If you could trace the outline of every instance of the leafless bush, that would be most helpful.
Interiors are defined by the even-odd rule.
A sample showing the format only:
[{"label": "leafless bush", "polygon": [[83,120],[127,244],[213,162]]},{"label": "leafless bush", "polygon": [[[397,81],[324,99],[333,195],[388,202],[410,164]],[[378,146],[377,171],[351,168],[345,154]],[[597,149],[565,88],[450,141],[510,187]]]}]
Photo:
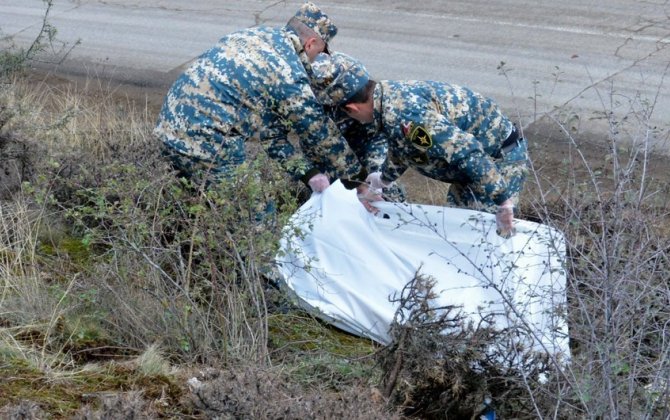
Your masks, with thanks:
[{"label": "leafless bush", "polygon": [[566,158],[559,176],[548,178],[538,170],[530,213],[564,232],[567,244],[569,277],[568,291],[570,328],[574,355],[560,386],[570,389],[571,397],[558,403],[559,408],[574,404],[586,417],[627,418],[667,418],[670,413],[669,399],[670,369],[668,330],[670,323],[670,297],[668,265],[670,239],[666,225],[670,209],[667,198],[668,186],[665,165],[653,169],[660,159],[653,154],[653,143],[668,137],[666,132],[650,123],[654,103],[638,102],[639,98],[633,98],[626,114],[607,112],[602,115],[609,127],[608,143],[599,155],[587,156],[575,131],[569,129],[559,119],[553,121],[566,137]]},{"label": "leafless bush", "polygon": [[20,189],[22,182],[30,180],[35,172],[36,164],[45,154],[44,148],[40,147],[38,142],[23,134],[19,134],[12,128],[15,124],[17,119],[21,118],[21,111],[18,107],[17,92],[12,88],[0,85],[0,200],[7,201]]},{"label": "leafless bush", "polygon": [[55,64],[62,63],[72,50],[79,44],[79,40],[72,44],[64,42],[58,39],[57,34],[57,28],[52,25],[50,21],[50,15],[53,4],[53,0],[44,0],[45,8],[41,23],[38,31],[31,43],[25,48],[16,46],[12,36],[4,36],[0,37],[0,43],[2,47],[0,54],[0,83],[4,83],[9,78],[22,70],[31,63],[38,62],[43,62]]},{"label": "leafless bush", "polygon": [[[12,325],[58,320],[64,328],[56,350],[85,351],[74,340],[125,349],[132,355],[158,342],[170,357],[201,361],[237,358],[267,362],[267,329],[264,275],[271,270],[280,228],[295,207],[294,187],[261,154],[253,164],[242,169],[237,180],[205,192],[174,178],[160,154],[157,141],[149,134],[154,115],[112,94],[87,96],[79,92],[43,86],[43,91],[17,85],[12,97],[13,114],[4,129],[13,134],[33,136],[49,152],[35,157],[34,176],[23,186],[21,220],[9,216],[6,204],[2,206],[6,246],[17,249],[3,255],[7,263],[3,278],[4,319],[12,319]],[[49,303],[44,309],[19,312],[47,299]],[[25,276],[8,275],[17,271],[9,265],[16,263]]]},{"label": "leafless bush", "polygon": [[111,393],[99,396],[98,408],[88,405],[81,409],[79,414],[75,418],[79,420],[101,420],[124,419],[132,420],[137,419],[152,419],[159,418],[158,414],[149,407],[149,405],[142,397],[141,392],[128,392],[124,393]]},{"label": "leafless bush", "polygon": [[24,400],[16,404],[0,408],[0,416],[9,420],[36,420],[45,418],[45,413],[35,401]]},{"label": "leafless bush", "polygon": [[541,375],[552,371],[547,366],[546,357],[526,349],[509,347],[514,345],[508,338],[511,332],[484,320],[476,326],[463,315],[457,307],[435,307],[434,281],[417,274],[397,298],[399,307],[391,331],[393,342],[380,353],[379,358],[384,375],[382,383],[383,394],[395,405],[402,407],[406,415],[424,418],[473,418],[492,407],[502,417],[531,418],[538,415],[538,408],[527,388],[529,383],[537,384]]},{"label": "leafless bush", "polygon": [[209,417],[232,419],[242,418],[269,419],[283,418],[292,419],[395,419],[400,417],[385,409],[383,398],[373,389],[354,386],[337,392],[325,390],[312,390],[302,388],[280,371],[266,368],[252,367],[241,367],[233,369],[213,372],[193,378],[189,382],[195,405]]}]

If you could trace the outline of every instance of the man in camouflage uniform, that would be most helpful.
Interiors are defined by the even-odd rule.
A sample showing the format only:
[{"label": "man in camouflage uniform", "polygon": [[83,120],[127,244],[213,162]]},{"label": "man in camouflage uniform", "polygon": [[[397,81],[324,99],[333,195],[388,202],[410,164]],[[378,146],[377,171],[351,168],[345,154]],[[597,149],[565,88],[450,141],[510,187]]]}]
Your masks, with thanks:
[{"label": "man in camouflage uniform", "polygon": [[[245,141],[251,139],[258,140],[270,157],[278,161],[296,179],[301,179],[315,191],[323,191],[331,183],[329,178],[364,179],[366,174],[332,120],[328,119],[310,88],[309,79],[310,64],[317,54],[327,51],[327,43],[336,35],[337,29],[329,18],[314,4],[306,2],[284,28],[258,27],[240,31],[225,36],[212,48],[200,56],[175,82],[167,94],[154,132],[162,141],[174,167],[183,175],[210,184],[230,176],[245,159]],[[288,137],[297,138],[302,150],[302,155],[294,147]]]},{"label": "man in camouflage uniform", "polygon": [[[312,73],[310,79],[317,98],[324,106],[325,111],[335,123],[360,162],[369,174],[380,171],[388,150],[387,142],[383,135],[376,135],[374,126],[362,123],[350,117],[338,106],[334,104],[328,93],[333,81],[333,75],[337,73],[341,64],[356,60],[344,53],[336,52],[329,54],[319,54],[312,63]],[[404,187],[395,181],[393,184],[383,188],[383,198],[389,201],[404,202],[406,198]]]},{"label": "man in camouflage uniform", "polygon": [[341,61],[328,93],[334,103],[359,122],[370,125],[375,133],[387,139],[389,150],[380,171],[370,174],[367,180],[373,190],[388,186],[410,167],[431,178],[450,183],[448,198],[450,204],[495,213],[500,235],[506,237],[513,234],[513,209],[527,174],[527,145],[512,122],[502,114],[494,102],[467,88],[440,82],[422,81],[372,81],[361,62],[350,58],[345,61]]}]

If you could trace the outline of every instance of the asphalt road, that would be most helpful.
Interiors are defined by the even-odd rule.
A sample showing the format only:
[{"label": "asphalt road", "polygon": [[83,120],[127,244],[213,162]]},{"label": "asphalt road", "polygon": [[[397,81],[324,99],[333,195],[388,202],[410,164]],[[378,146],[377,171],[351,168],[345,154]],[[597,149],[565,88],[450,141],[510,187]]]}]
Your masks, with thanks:
[{"label": "asphalt road", "polygon": [[[612,111],[619,115],[651,113],[652,122],[664,129],[658,136],[667,136],[670,111],[669,67],[670,63],[670,5],[668,0],[637,1],[633,0],[427,0],[412,2],[405,0],[331,0],[317,2],[333,19],[340,29],[332,47],[360,58],[376,79],[435,79],[465,85],[497,100],[507,112],[527,125],[542,115],[578,126],[572,115],[579,115],[582,126],[604,112]],[[283,25],[299,6],[300,1],[232,0],[55,0],[49,20],[58,30],[57,38],[71,45],[80,41],[60,67],[61,71],[130,82],[142,87],[166,89],[186,63],[213,44],[225,33],[257,24]],[[0,31],[21,46],[29,45],[43,21],[45,3],[41,0],[0,0]]]}]

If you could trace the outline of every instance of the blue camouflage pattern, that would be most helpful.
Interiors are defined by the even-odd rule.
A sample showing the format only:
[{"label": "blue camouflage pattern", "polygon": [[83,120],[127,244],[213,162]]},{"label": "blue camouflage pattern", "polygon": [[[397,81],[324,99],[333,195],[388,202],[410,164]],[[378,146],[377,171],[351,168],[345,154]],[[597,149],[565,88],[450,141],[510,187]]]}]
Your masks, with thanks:
[{"label": "blue camouflage pattern", "polygon": [[364,88],[370,79],[369,74],[363,64],[355,58],[340,52],[334,52],[331,54],[318,54],[312,65],[312,84],[315,90],[318,100],[325,105],[339,105],[348,101],[355,93]]},{"label": "blue camouflage pattern", "polygon": [[[509,154],[501,155],[501,146],[513,131],[514,125],[500,111],[495,103],[465,87],[430,81],[383,81],[374,86],[374,122],[371,130],[358,130],[357,134],[373,147],[387,141],[388,156],[381,166],[382,177],[389,181],[397,180],[410,166],[429,178],[451,183],[448,200],[453,204],[491,211],[499,204],[508,199],[517,200],[527,172],[527,154],[525,141],[513,151],[521,157],[511,158]],[[367,84],[370,76],[361,62],[345,54],[334,54],[330,57],[317,57],[314,68],[317,96],[321,102],[336,107],[343,105]],[[345,135],[351,146],[351,135]]]},{"label": "blue camouflage pattern", "polygon": [[467,88],[442,82],[426,81],[380,81],[375,88],[373,101],[376,132],[386,136],[389,149],[387,157],[381,168],[382,178],[386,181],[394,181],[410,167],[430,178],[450,183],[449,201],[457,205],[495,212],[495,207],[508,199],[517,200],[527,172],[527,146],[525,140],[510,153],[501,156],[501,146],[514,129],[513,123],[503,115],[495,102]]},{"label": "blue camouflage pattern", "polygon": [[310,65],[296,34],[289,27],[279,28],[258,27],[232,33],[224,37],[212,48],[201,55],[174,83],[166,95],[154,132],[163,142],[175,162],[183,162],[186,172],[193,169],[213,174],[215,180],[228,175],[245,159],[244,143],[250,140],[258,140],[270,157],[278,161],[297,180],[318,172],[326,173],[330,178],[354,178],[361,173],[362,167],[331,119],[327,117],[311,88],[308,73]]},{"label": "blue camouflage pattern", "polygon": [[[334,52],[330,54],[319,54],[312,63],[311,72],[311,83],[318,100],[323,104],[329,116],[334,120],[340,131],[364,168],[368,173],[380,171],[388,149],[386,140],[383,136],[374,134],[374,127],[363,124],[349,117],[338,105],[350,99],[356,92],[365,87],[369,79],[369,74],[362,63],[349,55],[339,52]],[[397,183],[383,190],[384,198],[390,201],[405,201],[406,197],[403,186]]]},{"label": "blue camouflage pattern", "polygon": [[333,37],[335,37],[337,33],[337,28],[328,16],[322,12],[318,6],[310,2],[306,2],[299,9],[294,16],[297,19],[313,30],[327,43],[331,41]]},{"label": "blue camouflage pattern", "polygon": [[[384,162],[388,151],[388,144],[385,137],[380,133],[376,133],[374,125],[368,124],[363,124],[350,117],[338,107],[328,107],[327,105],[326,110],[337,125],[340,131],[364,168],[369,173],[381,171]],[[404,186],[396,182],[383,189],[383,196],[386,201],[402,202],[406,201],[406,194]]]}]

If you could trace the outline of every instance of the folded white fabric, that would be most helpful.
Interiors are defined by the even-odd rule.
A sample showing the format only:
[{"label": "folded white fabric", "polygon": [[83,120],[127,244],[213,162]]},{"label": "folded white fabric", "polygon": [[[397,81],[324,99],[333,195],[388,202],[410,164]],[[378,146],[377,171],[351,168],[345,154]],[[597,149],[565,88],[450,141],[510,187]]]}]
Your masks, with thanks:
[{"label": "folded white fabric", "polygon": [[494,317],[496,327],[515,326],[515,337],[527,348],[569,357],[565,308],[565,250],[563,235],[549,226],[515,219],[517,234],[508,240],[497,236],[494,215],[470,210],[424,205],[379,202],[380,214],[375,216],[367,212],[357,199],[356,192],[346,190],[338,180],[322,193],[315,193],[293,216],[284,233],[277,259],[279,270],[286,284],[296,295],[301,306],[343,330],[386,344],[390,339],[388,331],[398,307],[392,301],[414,277],[417,271],[436,280],[435,290],[440,295],[433,304],[437,306],[456,305],[476,323],[483,317]]}]

